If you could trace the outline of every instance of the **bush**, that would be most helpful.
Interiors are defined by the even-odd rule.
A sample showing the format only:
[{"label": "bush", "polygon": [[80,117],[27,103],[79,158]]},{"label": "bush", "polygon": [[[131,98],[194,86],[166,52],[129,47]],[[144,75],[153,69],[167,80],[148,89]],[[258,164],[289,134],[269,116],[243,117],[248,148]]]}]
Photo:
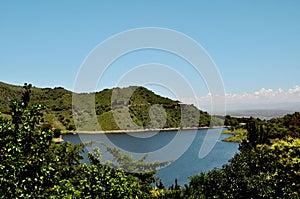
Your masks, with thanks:
[{"label": "bush", "polygon": [[56,144],[52,142],[53,135],[60,135],[60,130],[56,129],[54,133],[48,129],[43,129],[40,125],[42,117],[41,111],[44,107],[40,105],[28,106],[30,89],[31,85],[24,85],[24,93],[21,101],[11,101],[11,120],[6,120],[0,117],[0,198],[152,198],[151,189],[152,191],[153,173],[139,176],[135,176],[131,173],[127,173],[119,169],[115,169],[104,164],[100,161],[101,155],[99,151],[89,154],[90,166],[81,162],[84,144],[78,145],[73,145],[69,143]]},{"label": "bush", "polygon": [[59,129],[54,129],[54,138],[59,138],[61,135],[61,130]]}]

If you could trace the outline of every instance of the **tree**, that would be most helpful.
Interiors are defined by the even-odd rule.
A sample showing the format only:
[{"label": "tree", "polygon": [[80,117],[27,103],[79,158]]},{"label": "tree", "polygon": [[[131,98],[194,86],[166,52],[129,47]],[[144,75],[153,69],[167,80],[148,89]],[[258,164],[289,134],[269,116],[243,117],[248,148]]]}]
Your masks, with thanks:
[{"label": "tree", "polygon": [[152,198],[152,188],[151,183],[146,179],[153,179],[153,174],[148,173],[146,178],[140,178],[140,177],[109,166],[100,161],[100,152],[96,150],[93,154],[89,154],[90,165],[79,162],[82,158],[81,153],[83,152],[84,144],[76,145],[69,143],[56,144],[52,142],[53,132],[49,129],[42,129],[42,115],[41,111],[44,107],[40,105],[29,105],[31,85],[24,85],[24,93],[20,101],[16,100],[11,102],[11,120],[0,118],[0,198],[104,198]]},{"label": "tree", "polygon": [[79,165],[80,155],[80,151],[82,151],[82,145],[73,146],[69,143],[65,143],[61,145],[57,145],[52,142],[53,132],[48,129],[41,130],[42,113],[40,112],[45,108],[41,105],[33,105],[29,107],[30,93],[31,85],[24,84],[24,92],[20,101],[15,100],[11,102],[10,106],[11,110],[11,120],[0,120],[0,198],[37,197],[45,197],[49,196],[54,185],[58,183],[64,177],[69,175],[68,169],[74,169],[75,165]]},{"label": "tree", "polygon": [[245,151],[236,155],[228,164],[223,166],[222,169],[215,169],[206,173],[202,173],[191,178],[190,183],[182,189],[181,198],[299,198],[300,182],[299,184],[300,174],[299,170],[300,162],[298,155],[300,152],[300,139],[294,139],[288,138],[287,140],[283,140],[271,145],[259,145],[249,151]]},{"label": "tree", "polygon": [[239,126],[239,122],[237,118],[229,116],[230,115],[226,115],[225,118],[224,125],[229,127],[231,130],[235,130],[235,129],[239,128],[240,124]]},{"label": "tree", "polygon": [[[138,160],[134,160],[133,156],[126,154],[122,153],[119,149],[112,147],[109,146],[104,143],[102,143],[106,148],[108,152],[112,154],[114,158],[112,162],[106,162],[106,165],[110,166],[112,168],[116,169],[120,169],[125,173],[136,178],[142,182],[142,190],[146,192],[150,192],[153,188],[152,184],[158,184],[162,181],[153,175],[155,174],[157,169],[165,166],[172,162],[173,161],[169,161],[159,162],[160,161],[152,162],[145,162],[148,156],[147,154],[142,157]],[[94,158],[93,160],[93,164],[98,164],[98,162],[101,162],[101,159],[97,159],[97,162]],[[100,157],[97,154],[101,151],[97,150],[97,151],[96,156]]]}]

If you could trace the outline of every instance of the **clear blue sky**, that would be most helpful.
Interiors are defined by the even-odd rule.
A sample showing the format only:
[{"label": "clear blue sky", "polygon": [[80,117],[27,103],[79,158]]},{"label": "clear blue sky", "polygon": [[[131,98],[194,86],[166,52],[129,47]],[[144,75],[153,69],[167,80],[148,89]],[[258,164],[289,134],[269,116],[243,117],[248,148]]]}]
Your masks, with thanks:
[{"label": "clear blue sky", "polygon": [[[262,88],[282,89],[288,89],[300,84],[300,1],[176,1],[37,1],[12,1],[0,1],[0,81],[20,85],[27,81],[39,87],[49,87],[62,86],[71,90],[80,66],[90,51],[98,44],[114,34],[134,28],[149,27],[159,27],[173,29],[189,36],[203,46],[210,55],[218,67],[223,79],[226,91],[232,93],[254,92]],[[113,86],[109,79],[103,84],[108,87]],[[143,63],[143,58],[136,63]]]}]

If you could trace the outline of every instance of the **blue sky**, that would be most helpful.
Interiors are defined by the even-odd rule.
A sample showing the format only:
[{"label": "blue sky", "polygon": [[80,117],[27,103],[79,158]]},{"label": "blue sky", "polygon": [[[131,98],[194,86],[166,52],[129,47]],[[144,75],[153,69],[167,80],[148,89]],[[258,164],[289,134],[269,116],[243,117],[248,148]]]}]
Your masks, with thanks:
[{"label": "blue sky", "polygon": [[[0,1],[0,81],[21,85],[26,81],[40,87],[49,87],[62,86],[72,91],[75,79],[80,66],[91,51],[101,42],[113,35],[129,29],[147,27],[161,27],[175,30],[187,35],[202,45],[215,62],[222,77],[226,92],[239,94],[248,93],[254,93],[264,88],[276,91],[280,88],[286,92],[290,89],[300,84],[299,76],[300,70],[300,1],[168,1],[30,1]],[[178,70],[180,61],[175,62],[172,56],[167,55],[163,58],[155,53],[144,52],[144,55],[136,56],[135,61],[131,62],[129,58],[115,67],[113,73],[119,70],[122,65],[155,61],[174,65]],[[108,77],[99,88],[114,86]],[[208,93],[204,86],[203,92],[199,92],[200,96]],[[149,55],[148,59],[141,58]]]}]

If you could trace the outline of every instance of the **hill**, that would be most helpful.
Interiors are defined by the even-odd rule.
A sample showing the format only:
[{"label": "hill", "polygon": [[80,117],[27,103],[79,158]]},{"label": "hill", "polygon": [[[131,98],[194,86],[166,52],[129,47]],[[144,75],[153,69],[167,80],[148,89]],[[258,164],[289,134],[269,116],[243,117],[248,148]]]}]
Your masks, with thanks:
[{"label": "hill", "polygon": [[[124,88],[105,89],[99,92],[92,93],[76,94],[79,104],[86,107],[79,110],[75,109],[74,113],[76,117],[73,117],[72,104],[72,97],[73,93],[61,87],[49,88],[41,88],[33,87],[31,94],[31,104],[43,104],[47,108],[44,112],[44,126],[64,130],[75,130],[74,118],[81,121],[75,124],[82,130],[128,130],[137,129],[192,127],[200,127],[209,126],[211,116],[207,113],[197,109],[195,106],[183,104],[178,101],[173,100],[157,95],[153,92],[143,87],[131,86]],[[9,101],[13,99],[19,99],[22,94],[22,86],[16,86],[3,83],[0,82],[0,110],[2,117],[9,113]],[[95,102],[93,110],[90,110],[86,101],[91,98],[94,98]],[[95,110],[97,121],[90,120],[93,111]],[[102,128],[99,129],[98,121]]]}]

